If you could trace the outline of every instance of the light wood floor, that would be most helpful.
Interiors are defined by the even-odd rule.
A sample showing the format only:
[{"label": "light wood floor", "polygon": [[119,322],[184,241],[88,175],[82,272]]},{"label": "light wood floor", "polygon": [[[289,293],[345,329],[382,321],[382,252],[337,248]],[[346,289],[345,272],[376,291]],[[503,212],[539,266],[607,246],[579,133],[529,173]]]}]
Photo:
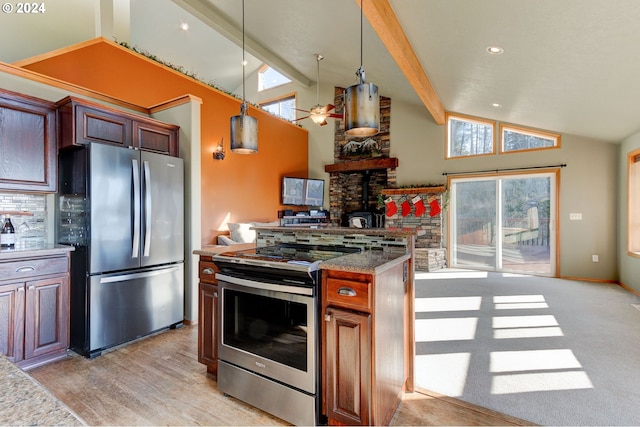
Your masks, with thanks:
[{"label": "light wood floor", "polygon": [[[207,375],[205,367],[197,362],[197,325],[163,332],[108,352],[92,360],[87,359],[71,352],[67,359],[33,369],[28,373],[48,389],[89,425],[244,425],[289,425],[283,421],[217,391],[215,379]],[[527,422],[453,399],[425,392],[406,394],[392,421],[392,425],[532,425]]]}]

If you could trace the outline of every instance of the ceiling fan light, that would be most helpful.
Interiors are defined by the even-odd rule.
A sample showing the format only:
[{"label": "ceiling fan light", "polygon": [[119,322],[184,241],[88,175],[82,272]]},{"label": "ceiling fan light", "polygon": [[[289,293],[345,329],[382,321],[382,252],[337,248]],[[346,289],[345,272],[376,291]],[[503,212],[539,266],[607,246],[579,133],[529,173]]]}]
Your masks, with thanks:
[{"label": "ceiling fan light", "polygon": [[372,83],[361,83],[347,88],[344,93],[344,108],[345,134],[358,137],[371,136],[377,134],[380,128],[379,103],[379,98],[378,87]]},{"label": "ceiling fan light", "polygon": [[232,152],[240,154],[253,154],[258,152],[258,124],[257,119],[246,114],[245,113],[246,106],[244,103],[240,115],[231,117],[230,122],[231,127],[230,142],[230,148]]}]

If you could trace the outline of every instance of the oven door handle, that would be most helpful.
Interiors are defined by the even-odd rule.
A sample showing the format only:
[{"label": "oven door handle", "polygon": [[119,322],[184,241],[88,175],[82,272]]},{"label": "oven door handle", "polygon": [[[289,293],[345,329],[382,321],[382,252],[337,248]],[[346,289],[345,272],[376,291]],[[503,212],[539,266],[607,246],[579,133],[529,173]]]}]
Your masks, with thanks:
[{"label": "oven door handle", "polygon": [[269,283],[253,281],[218,273],[215,276],[219,282],[222,281],[229,283],[243,286],[256,289],[276,291],[302,295],[313,296],[313,288],[293,286]]}]

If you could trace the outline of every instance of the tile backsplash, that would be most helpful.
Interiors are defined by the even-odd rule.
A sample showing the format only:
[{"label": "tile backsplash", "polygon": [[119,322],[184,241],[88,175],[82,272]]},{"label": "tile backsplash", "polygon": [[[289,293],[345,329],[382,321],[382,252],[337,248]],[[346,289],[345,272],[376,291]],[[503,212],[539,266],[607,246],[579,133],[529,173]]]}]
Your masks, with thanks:
[{"label": "tile backsplash", "polygon": [[[27,212],[33,214],[33,216],[25,215],[10,215],[12,223],[16,232],[16,241],[18,245],[35,244],[40,244],[46,242],[48,237],[47,214],[47,199],[45,194],[34,194],[6,193],[0,192],[0,212],[13,211]],[[2,224],[6,215],[2,215]]]}]

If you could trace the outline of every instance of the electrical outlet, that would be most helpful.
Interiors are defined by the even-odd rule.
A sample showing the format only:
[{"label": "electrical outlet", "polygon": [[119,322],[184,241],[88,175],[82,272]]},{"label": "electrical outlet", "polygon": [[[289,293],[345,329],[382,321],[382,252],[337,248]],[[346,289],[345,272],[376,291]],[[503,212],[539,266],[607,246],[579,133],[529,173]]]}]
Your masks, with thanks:
[{"label": "electrical outlet", "polygon": [[599,256],[594,254],[593,256],[592,254],[592,262],[599,262]]},{"label": "electrical outlet", "polygon": [[572,220],[582,220],[582,214],[580,213],[570,213],[569,219]]}]

